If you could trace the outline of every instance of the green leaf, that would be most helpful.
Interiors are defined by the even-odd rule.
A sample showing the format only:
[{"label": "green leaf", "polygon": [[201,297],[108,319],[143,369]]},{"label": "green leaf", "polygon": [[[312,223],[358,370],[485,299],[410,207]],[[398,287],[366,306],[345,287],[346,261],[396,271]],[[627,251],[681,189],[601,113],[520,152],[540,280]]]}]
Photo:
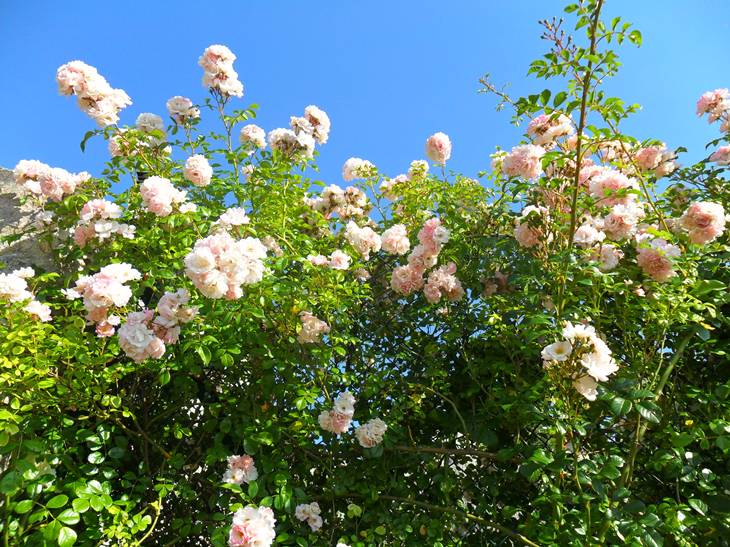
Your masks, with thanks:
[{"label": "green leaf", "polygon": [[554,96],[553,101],[553,107],[556,108],[560,106],[565,100],[567,97],[567,93],[563,91],[561,91]]},{"label": "green leaf", "polygon": [[621,397],[614,397],[610,403],[610,408],[613,414],[617,416],[622,416],[627,414],[631,410],[632,406],[631,402]]},{"label": "green leaf", "polygon": [[198,346],[196,350],[204,364],[206,365],[210,363],[211,359],[211,350],[204,346]]},{"label": "green leaf", "polygon": [[708,506],[705,502],[697,498],[693,498],[688,500],[689,507],[690,506],[701,515],[705,516],[708,510]]},{"label": "green leaf", "polygon": [[547,104],[549,100],[551,95],[551,91],[547,89],[544,89],[540,94],[540,101],[542,105],[546,105]]},{"label": "green leaf", "polygon": [[68,527],[62,527],[59,534],[58,539],[58,543],[59,547],[68,547],[74,545],[76,541],[77,537],[76,532],[72,529]]},{"label": "green leaf", "polygon": [[59,494],[50,499],[47,503],[46,507],[53,509],[59,508],[64,506],[67,502],[69,497],[63,494]]},{"label": "green leaf", "polygon": [[653,423],[660,423],[661,420],[660,415],[660,409],[653,404],[654,403],[645,402],[640,404],[636,403],[636,408],[640,415],[646,420]]},{"label": "green leaf", "polygon": [[14,511],[19,514],[23,514],[28,512],[32,508],[34,503],[33,500],[22,500],[15,505]]},{"label": "green leaf", "polygon": [[88,499],[81,498],[77,498],[72,501],[72,506],[74,510],[80,513],[86,512],[90,508],[90,503]]},{"label": "green leaf", "polygon": [[56,517],[56,519],[64,524],[72,525],[78,523],[80,519],[79,513],[70,508],[65,510]]},{"label": "green leaf", "polygon": [[259,490],[259,487],[257,481],[253,480],[255,481],[251,481],[248,485],[248,495],[251,499],[255,498]]}]

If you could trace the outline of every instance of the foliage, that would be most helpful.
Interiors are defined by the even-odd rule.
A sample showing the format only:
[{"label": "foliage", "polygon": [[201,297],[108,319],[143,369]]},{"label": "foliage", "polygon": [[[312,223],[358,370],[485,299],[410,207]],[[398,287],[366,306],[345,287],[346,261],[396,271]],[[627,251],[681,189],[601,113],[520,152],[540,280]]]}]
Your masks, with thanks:
[{"label": "foliage", "polygon": [[[204,116],[219,116],[223,132],[203,132],[198,119],[172,120],[166,131],[105,126],[83,137],[115,140],[124,150],[110,159],[104,171],[59,201],[41,204],[55,219],[38,233],[53,244],[60,270],[29,279],[34,297],[52,307],[52,321],[40,323],[18,303],[4,305],[0,317],[0,425],[2,532],[5,545],[226,545],[233,512],[247,505],[274,509],[278,545],[395,545],[582,544],[691,545],[725,544],[730,536],[730,411],[728,247],[726,235],[704,245],[693,243],[679,220],[690,202],[730,203],[725,168],[708,160],[661,175],[637,165],[636,150],[658,143],[624,134],[620,126],[638,107],[606,95],[601,86],[621,65],[613,45],[641,43],[641,33],[620,19],[601,21],[602,0],[567,5],[575,33],[566,33],[562,19],[542,22],[550,49],[528,72],[556,86],[514,101],[484,78],[485,88],[514,110],[514,122],[570,116],[576,136],[545,148],[536,179],[505,175],[503,152],[478,181],[439,168],[391,180],[366,165],[356,186],[370,198],[372,213],[347,218],[312,208],[309,198],[327,184],[311,178],[316,161],[300,150],[262,150],[246,140],[236,147],[235,131],[256,115],[257,105],[231,112],[232,98],[215,88],[201,107]],[[128,282],[134,298],[114,312],[120,316],[156,305],[165,292],[186,288],[198,313],[159,359],[132,360],[120,347],[118,336],[98,337],[81,300],[68,300],[61,290],[113,263],[128,263],[143,275]],[[612,242],[624,254],[615,269],[600,268],[594,244],[582,245],[578,235],[583,223],[608,215],[606,205],[579,181],[588,158],[634,178],[636,185],[608,197],[642,202],[646,215],[636,233],[676,245],[682,254],[671,261],[675,275],[658,282],[636,263],[643,244],[634,236]],[[418,291],[402,295],[391,288],[391,273],[408,259],[380,250],[366,260],[344,235],[349,220],[379,231],[403,224],[413,245],[426,220],[436,216],[451,234],[438,256],[439,266],[453,262],[465,296],[431,303]],[[219,218],[232,206],[244,208],[251,223],[227,227],[233,238],[257,238],[267,243],[266,273],[235,299],[206,298],[185,274],[185,259],[197,241],[220,229]],[[543,347],[559,340],[566,321],[592,324],[620,369],[598,385],[596,400],[588,400],[574,388],[575,373],[559,366],[540,366]],[[113,237],[80,247],[66,234],[76,226],[84,203],[104,197],[123,207],[121,221],[137,227],[133,238]],[[317,419],[345,389],[355,395],[355,424],[379,417],[388,424],[383,442],[364,449],[350,430],[339,436],[322,430]],[[158,217],[143,202],[141,183],[153,175],[169,179],[198,209]],[[229,455],[252,455],[259,478],[238,484],[223,481]],[[526,248],[513,235],[519,212],[531,204],[550,211],[529,217],[540,241]],[[200,188],[183,175],[186,158],[203,154],[213,167],[212,183]],[[331,327],[316,344],[299,341],[303,312],[308,310]],[[317,501],[325,524],[317,533],[295,517],[295,506]],[[341,248],[353,261],[346,270],[317,266],[307,256],[330,254]],[[727,132],[711,145],[730,142]]]}]

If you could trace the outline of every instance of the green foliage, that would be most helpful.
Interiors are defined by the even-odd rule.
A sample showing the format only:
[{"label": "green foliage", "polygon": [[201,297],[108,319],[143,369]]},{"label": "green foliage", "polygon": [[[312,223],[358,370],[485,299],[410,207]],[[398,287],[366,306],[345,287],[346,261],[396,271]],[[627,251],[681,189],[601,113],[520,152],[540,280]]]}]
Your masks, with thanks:
[{"label": "green foliage", "polygon": [[[611,166],[634,174],[652,232],[682,247],[675,276],[663,283],[648,278],[636,264],[636,250],[628,245],[619,269],[602,271],[589,251],[574,244],[575,226],[583,214],[600,215],[600,204],[579,189],[575,164],[600,154],[607,141],[623,153],[643,144],[619,127],[639,107],[605,95],[599,86],[621,66],[613,44],[641,44],[641,33],[619,18],[602,22],[602,0],[567,5],[576,33],[565,33],[557,20],[542,22],[551,50],[531,64],[527,73],[560,85],[514,100],[485,81],[485,86],[514,108],[514,121],[564,114],[572,116],[581,134],[577,148],[557,147],[542,157],[548,174],[535,182],[506,177],[497,169],[477,180],[444,171],[401,179],[389,190],[399,198],[390,202],[379,188],[384,179],[376,169],[356,185],[370,197],[377,231],[403,223],[413,243],[425,220],[437,215],[452,234],[437,260],[455,265],[466,296],[430,305],[420,292],[403,297],[390,288],[390,273],[407,259],[379,251],[366,262],[343,237],[347,219],[322,215],[304,201],[327,183],[311,179],[315,160],[234,144],[234,129],[256,116],[257,104],[226,114],[227,101],[215,94],[202,105],[204,114],[219,115],[225,131],[202,134],[195,120],[150,135],[134,129],[89,131],[82,139],[120,137],[127,153],[111,158],[101,176],[60,202],[46,204],[57,220],[40,235],[53,243],[62,270],[30,279],[32,292],[54,310],[51,323],[37,322],[17,304],[3,304],[0,319],[0,445],[1,532],[5,545],[226,545],[232,512],[248,504],[274,509],[278,545],[462,545],[541,544],[721,545],[730,537],[730,369],[730,309],[727,236],[700,248],[665,222],[680,217],[689,201],[706,200],[730,205],[726,171],[706,161],[676,170],[662,194],[655,175],[637,172],[621,152]],[[130,284],[134,297],[118,315],[155,305],[164,292],[186,287],[199,313],[161,358],[134,362],[120,349],[117,337],[100,338],[86,322],[83,302],[66,299],[60,290],[114,262],[130,263],[144,275]],[[244,207],[252,222],[230,229],[235,237],[271,238],[266,275],[233,300],[204,298],[185,275],[184,258],[229,206]],[[576,392],[571,378],[541,367],[541,348],[559,339],[564,321],[590,320],[621,366],[591,402]],[[137,226],[134,239],[115,238],[82,249],[61,234],[74,227],[85,202],[106,196],[125,208],[121,221]],[[316,417],[346,388],[356,396],[356,422],[381,417],[389,426],[382,445],[362,449],[351,430],[339,437],[321,430]],[[141,207],[140,180],[151,175],[168,177],[198,209],[158,218]],[[542,204],[553,198],[548,238],[531,250],[520,247],[513,236],[516,211],[529,204]],[[228,455],[253,455],[259,478],[241,485],[222,482]],[[182,174],[185,157],[204,153],[215,170],[209,187],[193,186]],[[332,328],[319,344],[302,344],[297,340],[302,310],[312,312]],[[297,505],[314,501],[320,504],[325,525],[317,534],[293,516]],[[354,262],[347,271],[314,266],[306,257],[343,249]],[[369,279],[354,273],[366,267]]]}]

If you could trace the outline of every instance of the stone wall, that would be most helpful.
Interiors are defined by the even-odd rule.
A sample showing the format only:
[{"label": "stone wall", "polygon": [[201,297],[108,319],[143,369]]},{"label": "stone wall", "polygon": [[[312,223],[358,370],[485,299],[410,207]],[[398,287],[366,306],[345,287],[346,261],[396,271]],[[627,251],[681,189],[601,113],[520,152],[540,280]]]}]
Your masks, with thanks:
[{"label": "stone wall", "polygon": [[[0,236],[5,236],[13,234],[22,234],[29,229],[34,221],[34,208],[28,205],[21,205],[19,189],[14,180],[12,171],[0,167]],[[6,271],[26,266],[30,266],[40,271],[50,271],[55,269],[50,253],[39,241],[27,235],[22,235],[19,240],[8,243],[0,241],[0,271]]]}]

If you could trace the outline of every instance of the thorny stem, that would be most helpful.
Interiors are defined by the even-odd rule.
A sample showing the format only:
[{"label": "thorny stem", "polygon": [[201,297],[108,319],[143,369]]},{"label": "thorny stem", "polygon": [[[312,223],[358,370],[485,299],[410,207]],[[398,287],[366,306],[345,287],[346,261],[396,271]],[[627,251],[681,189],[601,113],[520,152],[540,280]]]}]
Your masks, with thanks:
[{"label": "thorny stem", "polygon": [[[586,119],[587,101],[589,93],[593,67],[593,61],[589,59],[585,71],[582,83],[582,90],[579,123],[577,130],[576,153],[576,165],[574,178],[573,191],[571,202],[571,215],[569,232],[568,251],[572,248],[577,220],[577,203],[580,186],[580,169],[582,161],[582,148],[583,132],[585,127]],[[590,46],[589,57],[595,56],[597,27],[599,20],[601,11],[603,4],[603,0],[598,0],[593,16],[590,32]]]}]

